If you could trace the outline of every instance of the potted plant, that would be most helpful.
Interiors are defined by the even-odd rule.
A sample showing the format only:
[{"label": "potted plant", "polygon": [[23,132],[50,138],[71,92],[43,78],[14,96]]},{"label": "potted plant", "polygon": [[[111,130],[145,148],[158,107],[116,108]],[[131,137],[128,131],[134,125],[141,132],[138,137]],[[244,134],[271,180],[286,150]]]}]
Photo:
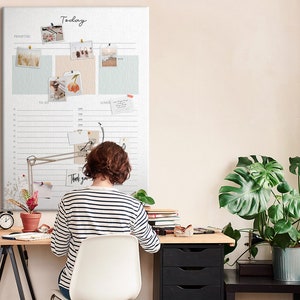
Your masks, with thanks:
[{"label": "potted plant", "polygon": [[[273,250],[273,267],[275,279],[284,280],[300,280],[299,269],[296,278],[291,274],[284,274],[276,267],[283,262],[277,258],[277,254],[286,255],[289,249],[293,249],[293,254],[295,250],[300,253],[300,249],[295,249],[299,247],[300,235],[299,229],[300,211],[300,157],[293,157],[289,158],[290,165],[289,170],[292,174],[296,175],[298,185],[297,189],[293,188],[284,177],[283,168],[276,160],[270,157],[264,156],[251,155],[250,157],[239,157],[238,162],[233,172],[227,175],[225,179],[233,184],[222,186],[219,191],[219,206],[227,209],[230,213],[235,214],[244,219],[249,220],[253,220],[253,232],[258,234],[262,242],[269,243]],[[223,231],[234,235],[236,240],[239,238],[237,233],[229,226]],[[291,266],[289,268],[288,273],[291,273]]]},{"label": "potted plant", "polygon": [[33,232],[37,230],[38,229],[39,223],[41,217],[41,213],[33,211],[38,205],[38,191],[35,191],[31,196],[27,189],[22,189],[21,191],[21,195],[24,201],[24,203],[21,202],[11,198],[7,200],[9,202],[17,206],[26,212],[21,212],[20,215],[22,221],[23,227],[23,232]]},{"label": "potted plant", "polygon": [[155,202],[153,198],[149,196],[145,190],[143,189],[139,189],[139,190],[133,193],[132,192],[132,196],[141,202],[146,206],[155,204]]}]

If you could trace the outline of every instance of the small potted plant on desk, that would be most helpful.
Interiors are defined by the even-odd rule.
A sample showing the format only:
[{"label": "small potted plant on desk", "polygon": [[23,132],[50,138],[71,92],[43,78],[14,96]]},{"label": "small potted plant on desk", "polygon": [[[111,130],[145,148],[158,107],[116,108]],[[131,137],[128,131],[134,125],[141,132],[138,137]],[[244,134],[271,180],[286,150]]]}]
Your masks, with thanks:
[{"label": "small potted plant on desk", "polygon": [[[278,280],[287,281],[300,281],[300,250],[299,246],[300,236],[299,230],[300,210],[300,197],[299,193],[300,185],[300,157],[295,157],[289,158],[289,171],[297,177],[298,186],[296,190],[288,184],[284,177],[282,165],[271,157],[252,155],[249,157],[239,157],[238,162],[233,172],[227,175],[224,179],[232,183],[232,185],[225,185],[220,188],[219,193],[219,203],[220,207],[225,207],[229,212],[247,220],[253,220],[253,227],[251,230],[259,236],[260,242],[269,244],[272,248],[274,278]],[[237,240],[239,239],[239,232],[233,229],[230,224],[224,228],[224,233],[230,235]],[[257,252],[256,245],[250,246],[254,257]],[[288,261],[292,262],[291,266],[287,265]],[[293,275],[293,270],[296,271]]]},{"label": "small potted plant on desk", "polygon": [[28,191],[29,190],[23,189],[21,191],[22,198],[24,199],[24,203],[17,201],[13,199],[8,199],[7,201],[17,206],[26,212],[21,212],[20,215],[22,221],[23,227],[23,232],[33,232],[38,230],[39,224],[41,216],[40,212],[33,211],[38,205],[38,191],[33,192],[31,196]]}]

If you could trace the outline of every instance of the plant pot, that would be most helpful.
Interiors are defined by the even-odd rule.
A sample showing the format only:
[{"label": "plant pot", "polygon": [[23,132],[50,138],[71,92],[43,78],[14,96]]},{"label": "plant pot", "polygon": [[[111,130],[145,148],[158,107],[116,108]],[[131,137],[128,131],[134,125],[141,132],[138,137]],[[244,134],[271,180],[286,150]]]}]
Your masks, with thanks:
[{"label": "plant pot", "polygon": [[35,212],[31,213],[20,213],[21,221],[22,219],[23,228],[22,232],[33,232],[38,230],[36,229],[38,229],[41,216],[41,213]]},{"label": "plant pot", "polygon": [[275,280],[284,281],[300,281],[300,247],[282,249],[278,247],[273,247],[273,254],[272,252],[273,260],[273,271]]}]

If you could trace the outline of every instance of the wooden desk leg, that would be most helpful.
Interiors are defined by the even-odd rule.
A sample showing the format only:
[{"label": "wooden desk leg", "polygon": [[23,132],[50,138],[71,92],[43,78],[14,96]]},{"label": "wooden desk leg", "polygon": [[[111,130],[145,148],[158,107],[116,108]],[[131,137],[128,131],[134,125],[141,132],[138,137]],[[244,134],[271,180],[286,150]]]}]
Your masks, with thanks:
[{"label": "wooden desk leg", "polygon": [[226,292],[226,300],[235,300],[235,292]]},{"label": "wooden desk leg", "polygon": [[29,273],[28,268],[26,264],[26,262],[23,249],[21,245],[17,245],[18,249],[21,260],[23,267],[24,272],[26,277],[28,286],[31,294],[32,300],[34,300],[36,299],[33,288]]},{"label": "wooden desk leg", "polygon": [[6,249],[8,253],[10,256],[11,261],[17,285],[20,298],[20,300],[25,300],[24,294],[20,278],[19,274],[15,257],[13,250],[13,246],[6,246]]}]

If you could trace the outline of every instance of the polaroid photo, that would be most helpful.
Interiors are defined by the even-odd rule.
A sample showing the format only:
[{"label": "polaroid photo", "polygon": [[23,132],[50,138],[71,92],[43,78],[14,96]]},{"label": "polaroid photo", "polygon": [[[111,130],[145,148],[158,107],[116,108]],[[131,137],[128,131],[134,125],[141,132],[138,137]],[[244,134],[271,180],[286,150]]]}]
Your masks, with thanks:
[{"label": "polaroid photo", "polygon": [[71,54],[71,58],[72,60],[76,60],[89,59],[94,58],[93,48],[93,44],[92,41],[88,41],[84,42],[76,42],[70,43]]},{"label": "polaroid photo", "polygon": [[41,51],[42,50],[37,49],[25,48],[17,47],[16,60],[16,66],[19,67],[25,67],[38,68],[40,67]]},{"label": "polaroid photo", "polygon": [[82,86],[81,75],[79,71],[70,71],[72,72],[68,72],[64,73],[63,78],[64,76],[66,87],[66,96],[77,96],[82,94]]},{"label": "polaroid photo", "polygon": [[42,42],[44,43],[59,42],[64,41],[64,38],[62,25],[52,25],[51,23],[51,26],[41,27]]},{"label": "polaroid photo", "polygon": [[38,194],[39,198],[51,198],[53,184],[52,186],[51,182],[33,182],[34,191],[38,191]]},{"label": "polaroid photo", "polygon": [[117,65],[117,47],[109,44],[108,46],[101,49],[101,59],[102,67],[116,67]]},{"label": "polaroid photo", "polygon": [[84,164],[86,161],[86,157],[93,147],[99,143],[99,131],[88,131],[88,141],[84,143],[74,145],[74,153],[78,153],[77,157],[75,157],[74,162],[76,164]]},{"label": "polaroid photo", "polygon": [[65,80],[66,79],[57,77],[55,78],[50,78],[49,81],[49,101],[54,102],[54,101],[57,102],[66,101],[66,92],[65,94],[66,86]]}]

